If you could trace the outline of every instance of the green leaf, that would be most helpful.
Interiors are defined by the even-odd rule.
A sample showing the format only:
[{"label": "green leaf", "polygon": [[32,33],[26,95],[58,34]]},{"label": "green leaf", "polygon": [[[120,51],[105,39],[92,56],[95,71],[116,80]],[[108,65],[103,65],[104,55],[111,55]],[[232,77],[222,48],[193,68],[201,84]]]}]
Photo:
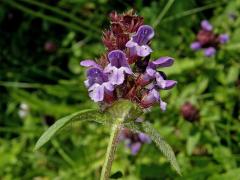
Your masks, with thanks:
[{"label": "green leaf", "polygon": [[237,169],[231,169],[225,173],[219,174],[215,174],[208,179],[210,180],[219,180],[219,179],[223,180],[227,180],[239,178],[240,170],[240,168],[235,168]]},{"label": "green leaf", "polygon": [[227,82],[229,83],[233,83],[237,81],[238,80],[239,72],[239,67],[235,66],[233,66],[229,69],[227,77]]},{"label": "green leaf", "polygon": [[34,149],[36,150],[43,146],[46,143],[60,130],[68,124],[73,121],[81,120],[88,121],[93,121],[104,124],[105,125],[112,125],[116,119],[131,120],[136,120],[136,118],[140,116],[143,112],[139,109],[137,105],[129,101],[125,100],[122,100],[115,103],[110,107],[106,109],[104,113],[100,112],[101,111],[91,109],[83,110],[62,118],[57,121],[50,127],[49,127],[39,139],[36,144]]},{"label": "green leaf", "polygon": [[176,171],[180,176],[181,174],[180,168],[178,164],[173,150],[169,144],[163,139],[154,127],[148,122],[137,123],[135,122],[130,122],[124,124],[125,127],[130,129],[135,132],[143,132],[150,136],[150,137],[159,149],[169,161],[172,166]]},{"label": "green leaf", "polygon": [[192,152],[196,146],[200,139],[200,133],[195,134],[197,135],[191,136],[187,139],[186,150],[187,148],[187,154],[190,155],[192,154]]},{"label": "green leaf", "polygon": [[55,122],[52,126],[47,129],[39,139],[36,144],[34,150],[36,150],[43,146],[46,143],[60,130],[68,124],[73,121],[80,120],[88,120],[99,122],[104,122],[105,118],[105,116],[97,110],[89,109],[85,110],[83,110],[72,114],[62,118]]},{"label": "green leaf", "polygon": [[142,125],[142,127],[145,133],[149,135],[151,139],[155,142],[156,145],[159,149],[165,156],[170,162],[172,166],[176,171],[180,176],[181,174],[180,168],[178,164],[173,150],[169,144],[163,139],[157,131],[157,130],[153,128],[151,124],[148,122],[143,122]]}]

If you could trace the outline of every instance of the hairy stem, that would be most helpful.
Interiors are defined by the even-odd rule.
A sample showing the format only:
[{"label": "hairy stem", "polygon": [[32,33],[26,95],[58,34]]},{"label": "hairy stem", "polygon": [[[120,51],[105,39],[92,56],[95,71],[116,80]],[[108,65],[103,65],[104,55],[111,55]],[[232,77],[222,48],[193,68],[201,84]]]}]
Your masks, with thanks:
[{"label": "hairy stem", "polygon": [[121,128],[122,119],[117,119],[116,124],[113,125],[112,128],[109,141],[105,158],[104,164],[102,169],[101,176],[100,180],[105,180],[109,179],[109,176],[111,172],[112,162],[113,164],[114,157],[116,150],[119,138],[119,132]]}]

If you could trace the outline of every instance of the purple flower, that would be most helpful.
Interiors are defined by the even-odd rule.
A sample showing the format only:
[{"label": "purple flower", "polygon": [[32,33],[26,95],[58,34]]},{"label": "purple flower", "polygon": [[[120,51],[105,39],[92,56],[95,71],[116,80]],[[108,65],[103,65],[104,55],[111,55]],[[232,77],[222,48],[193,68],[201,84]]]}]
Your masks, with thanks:
[{"label": "purple flower", "polygon": [[150,142],[151,144],[151,138],[147,135],[144,133],[139,133],[138,136],[141,141],[141,142],[149,144]]},{"label": "purple flower", "polygon": [[140,26],[136,34],[132,36],[130,40],[126,43],[126,47],[130,48],[130,56],[134,56],[136,55],[141,57],[145,57],[149,55],[152,51],[152,50],[148,45],[149,41],[153,38],[154,34],[154,31],[152,27],[147,25],[143,25],[141,26]]},{"label": "purple flower", "polygon": [[120,50],[113,50],[108,54],[108,58],[110,62],[110,64],[108,64],[104,70],[105,73],[109,73],[110,74],[109,77],[110,82],[114,85],[119,85],[123,83],[125,78],[125,77],[124,73],[128,74],[132,74],[132,71],[127,61],[127,60],[126,56],[124,52]]},{"label": "purple flower", "polygon": [[[91,67],[93,68],[88,69],[87,73],[87,77],[88,79],[84,82],[86,87],[88,88],[89,94],[89,95],[94,102],[98,102],[103,101],[105,93],[111,95],[114,89],[113,85],[108,81],[107,73],[106,75],[101,69],[95,67]],[[85,63],[80,63],[83,64]]]},{"label": "purple flower", "polygon": [[214,55],[216,53],[216,49],[214,47],[210,47],[205,49],[204,48],[204,53],[206,57],[210,57]]},{"label": "purple flower", "polygon": [[196,41],[197,42],[193,42],[190,47],[191,47],[192,50],[199,50],[201,48],[201,44],[200,43]]},{"label": "purple flower", "polygon": [[222,34],[220,35],[219,36],[219,42],[222,44],[224,44],[228,42],[229,41],[229,37],[228,34]]},{"label": "purple flower", "polygon": [[127,147],[131,150],[131,154],[134,155],[136,155],[139,151],[140,149],[143,144],[147,144],[151,143],[151,141],[150,137],[146,134],[142,133],[134,133],[130,130],[126,128],[125,128],[123,129],[122,129],[120,134],[119,136],[119,140],[124,141]]},{"label": "purple flower", "polygon": [[170,89],[174,87],[177,83],[176,81],[172,80],[165,80],[160,73],[157,72],[155,75],[156,79],[157,85],[160,89]]},{"label": "purple flower", "polygon": [[131,154],[134,155],[136,155],[139,151],[142,145],[140,142],[135,142],[137,143],[130,144],[129,146],[131,150]]},{"label": "purple flower", "polygon": [[201,26],[203,30],[208,31],[212,31],[213,27],[212,26],[207,20],[203,20],[201,23]]},{"label": "purple flower", "polygon": [[[106,53],[102,54],[96,61],[92,60],[86,60],[79,63],[83,66],[87,68],[87,80],[84,82],[89,92],[89,96],[96,102],[101,102],[100,105],[104,109],[111,106],[115,102],[122,98],[127,99],[132,102],[135,103],[143,108],[148,108],[156,103],[160,103],[161,109],[165,110],[166,104],[161,99],[158,91],[161,90],[169,89],[176,85],[176,81],[168,80],[166,76],[162,71],[158,71],[158,68],[171,66],[173,63],[173,59],[169,57],[162,57],[154,61],[151,61],[150,56],[151,50],[150,45],[151,41],[154,36],[154,31],[152,27],[143,23],[143,17],[138,17],[131,11],[125,14],[121,15],[112,12],[110,16],[112,26],[108,30],[104,32],[103,43],[107,49]],[[210,33],[212,32],[204,31]]]},{"label": "purple flower", "polygon": [[[162,67],[168,67],[172,65],[174,61],[172,58],[168,57],[162,57],[158,59],[149,63],[146,69],[146,72],[140,76],[137,83],[141,85],[143,85],[150,84],[146,87],[149,89],[153,89],[156,85],[160,89],[169,89],[176,85],[177,82],[172,80],[165,80],[165,79],[158,71],[157,73],[157,68]],[[154,79],[156,79],[156,83],[158,84],[152,83],[148,84]]]},{"label": "purple flower", "polygon": [[151,77],[155,77],[156,72],[157,68],[162,67],[168,67],[172,65],[174,61],[173,58],[169,57],[162,57],[154,61],[150,62],[149,63],[146,69],[146,73]]},{"label": "purple flower", "polygon": [[154,88],[152,89],[147,93],[144,95],[141,101],[141,105],[144,107],[146,107],[146,108],[151,106],[156,103],[159,103],[160,104],[160,108],[164,111],[166,110],[166,106],[167,104],[163,101],[161,99],[158,91]]}]

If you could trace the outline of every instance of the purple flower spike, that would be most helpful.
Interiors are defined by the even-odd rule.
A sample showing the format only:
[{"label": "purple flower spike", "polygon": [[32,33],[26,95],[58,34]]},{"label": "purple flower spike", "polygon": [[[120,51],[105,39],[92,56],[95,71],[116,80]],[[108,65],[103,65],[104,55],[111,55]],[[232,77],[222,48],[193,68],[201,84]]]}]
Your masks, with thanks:
[{"label": "purple flower spike", "polygon": [[131,144],[130,149],[131,147],[131,153],[132,155],[136,155],[139,151],[141,147],[141,143],[140,142],[136,142],[136,143]]},{"label": "purple flower spike", "polygon": [[193,42],[190,47],[191,47],[192,50],[199,50],[201,48],[201,44],[198,42]]},{"label": "purple flower spike", "polygon": [[214,55],[216,53],[216,49],[213,47],[208,47],[210,48],[206,48],[204,51],[204,53],[206,57],[210,57]]},{"label": "purple flower spike", "polygon": [[92,60],[83,60],[85,61],[81,61],[80,64],[81,66],[88,67],[92,67],[101,69],[103,68],[94,61]]},{"label": "purple flower spike", "polygon": [[126,56],[124,52],[120,50],[113,50],[108,54],[108,58],[110,62],[104,70],[105,73],[110,73],[109,78],[110,82],[114,85],[119,85],[123,83],[125,78],[124,73],[128,74],[132,74],[132,71],[127,61],[127,60]]},{"label": "purple flower spike", "polygon": [[149,63],[146,69],[147,74],[152,77],[154,77],[156,72],[156,69],[160,67],[167,67],[171,66],[174,62],[173,58],[169,57],[162,57],[154,61],[150,62]]},{"label": "purple flower spike", "polygon": [[149,55],[152,51],[152,49],[147,45],[149,41],[153,38],[154,34],[154,31],[152,27],[147,25],[143,25],[141,26],[140,26],[136,34],[132,36],[132,38],[126,43],[126,47],[130,48],[130,56],[134,56],[136,55],[141,57],[145,57]]},{"label": "purple flower spike", "polygon": [[89,91],[89,95],[93,101],[98,102],[103,101],[104,97],[105,92],[106,93],[110,95],[112,94],[112,92],[114,89],[113,85],[108,81],[108,77],[107,76],[101,69],[95,68],[91,68],[87,71],[87,75],[88,79],[85,82],[86,87],[90,89],[87,90]]},{"label": "purple flower spike", "polygon": [[201,26],[203,30],[208,31],[212,31],[213,27],[212,26],[207,20],[203,20],[201,23]]},{"label": "purple flower spike", "polygon": [[155,73],[157,74],[155,75],[157,84],[160,89],[170,89],[174,87],[177,83],[176,81],[172,80],[165,80],[159,73]]},{"label": "purple flower spike", "polygon": [[228,42],[229,41],[229,37],[228,34],[221,34],[219,37],[219,42],[222,44],[224,44]]},{"label": "purple flower spike", "polygon": [[141,103],[144,107],[149,107],[156,103],[157,102],[161,103],[160,104],[160,108],[164,111],[166,110],[166,106],[167,104],[161,100],[159,93],[156,89],[153,89],[151,90],[142,98]]}]

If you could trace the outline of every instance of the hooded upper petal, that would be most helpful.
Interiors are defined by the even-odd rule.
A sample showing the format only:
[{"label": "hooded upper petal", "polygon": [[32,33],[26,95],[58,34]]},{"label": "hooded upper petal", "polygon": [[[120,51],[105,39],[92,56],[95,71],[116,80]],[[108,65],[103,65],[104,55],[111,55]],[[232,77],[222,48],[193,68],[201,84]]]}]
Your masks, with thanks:
[{"label": "hooded upper petal", "polygon": [[170,66],[174,63],[174,59],[170,57],[162,57],[154,61],[150,62],[151,63],[152,63],[155,68],[164,67],[168,67]]},{"label": "hooded upper petal", "polygon": [[90,86],[95,83],[102,84],[104,82],[108,81],[108,77],[107,76],[101,69],[95,68],[91,68],[87,70],[87,75],[88,79],[87,83],[84,83],[89,85],[87,86]]},{"label": "hooded upper petal", "polygon": [[115,66],[116,68],[125,67],[129,67],[129,65],[128,65],[126,56],[124,52],[120,50],[115,50],[111,51],[108,55],[108,58],[112,66]]},{"label": "hooded upper petal", "polygon": [[133,36],[132,37],[133,42],[139,43],[137,44],[139,45],[146,45],[154,36],[154,31],[152,27],[148,25],[144,25],[140,26],[136,34]]}]

